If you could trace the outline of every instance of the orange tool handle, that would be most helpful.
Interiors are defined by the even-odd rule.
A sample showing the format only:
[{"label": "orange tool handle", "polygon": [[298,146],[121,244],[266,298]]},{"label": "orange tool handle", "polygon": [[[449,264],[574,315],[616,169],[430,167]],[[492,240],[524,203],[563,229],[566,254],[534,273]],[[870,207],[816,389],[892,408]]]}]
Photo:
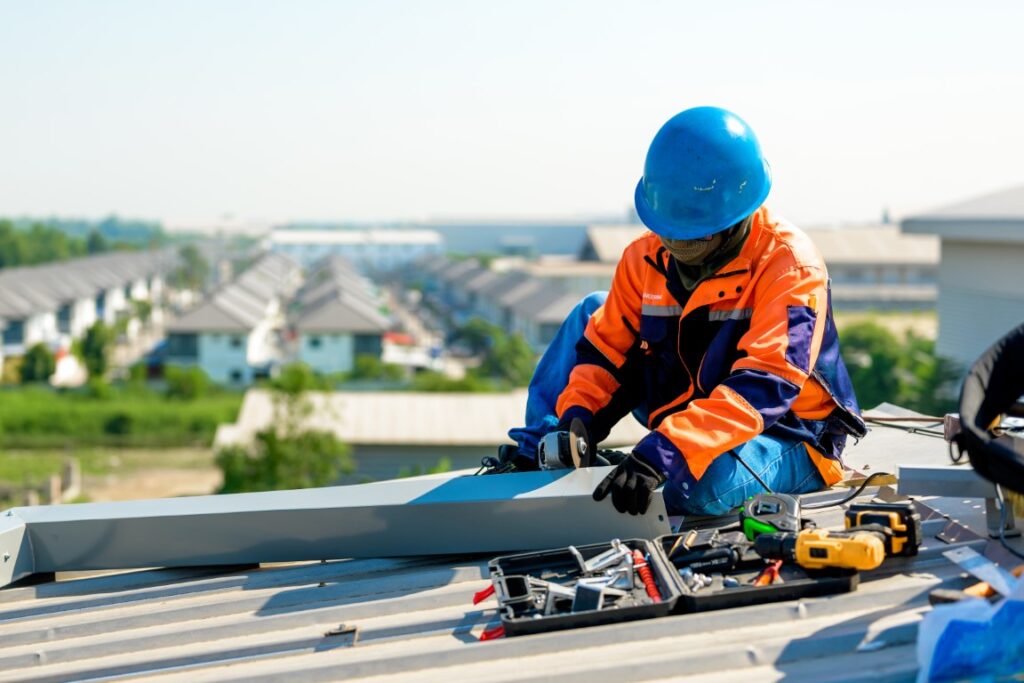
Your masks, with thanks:
[{"label": "orange tool handle", "polygon": [[[986,598],[993,596],[997,592],[986,582],[979,582],[963,590],[963,592],[972,596]],[[1010,572],[1015,576],[1019,578],[1024,572],[1024,565],[1019,565]]]},{"label": "orange tool handle", "polygon": [[479,641],[486,641],[501,638],[505,636],[504,628],[501,624],[497,626],[483,631],[479,637]]},{"label": "orange tool handle", "polygon": [[782,560],[778,560],[765,567],[765,569],[758,575],[753,584],[755,586],[764,586],[769,585],[775,582],[779,575],[779,570],[782,564]]},{"label": "orange tool handle", "polygon": [[654,603],[661,603],[661,597],[652,573],[640,550],[633,550],[633,559],[634,567],[645,587],[647,593]]},{"label": "orange tool handle", "polygon": [[473,604],[476,605],[490,597],[495,594],[495,588],[493,584],[484,589],[474,594],[473,600]]}]

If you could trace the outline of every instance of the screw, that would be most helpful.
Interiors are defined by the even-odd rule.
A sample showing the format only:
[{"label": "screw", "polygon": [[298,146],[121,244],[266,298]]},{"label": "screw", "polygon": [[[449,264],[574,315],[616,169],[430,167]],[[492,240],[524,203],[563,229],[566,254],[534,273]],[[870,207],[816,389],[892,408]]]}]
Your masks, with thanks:
[{"label": "screw", "polygon": [[4,552],[3,555],[3,561],[5,562],[9,561],[10,557],[10,553],[8,552]]}]

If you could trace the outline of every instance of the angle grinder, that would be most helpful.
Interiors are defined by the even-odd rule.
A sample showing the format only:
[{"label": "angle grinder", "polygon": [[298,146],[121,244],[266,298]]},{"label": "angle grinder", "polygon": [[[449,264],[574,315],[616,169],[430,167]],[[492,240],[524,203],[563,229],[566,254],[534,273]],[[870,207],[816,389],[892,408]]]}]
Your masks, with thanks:
[{"label": "angle grinder", "polygon": [[558,431],[550,432],[541,439],[538,448],[538,463],[541,469],[550,470],[572,468],[591,467],[594,463],[594,456],[588,433],[583,421],[575,417],[571,422],[568,431]]}]

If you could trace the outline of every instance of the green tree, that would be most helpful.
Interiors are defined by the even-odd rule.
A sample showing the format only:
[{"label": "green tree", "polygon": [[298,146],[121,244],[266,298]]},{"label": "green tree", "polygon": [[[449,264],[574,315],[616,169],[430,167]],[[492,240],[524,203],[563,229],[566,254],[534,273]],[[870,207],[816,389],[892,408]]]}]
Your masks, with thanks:
[{"label": "green tree", "polygon": [[197,367],[184,367],[168,366],[165,371],[165,379],[167,386],[165,394],[168,398],[187,400],[194,400],[207,394],[210,382],[208,377],[204,371]]},{"label": "green tree", "polygon": [[283,435],[271,428],[256,433],[254,444],[250,447],[233,446],[221,450],[215,458],[222,471],[225,479],[219,493],[230,493],[318,487],[332,484],[342,475],[355,471],[349,449],[330,432],[308,431],[292,435]]},{"label": "green tree", "polygon": [[88,254],[98,254],[108,251],[110,247],[108,242],[101,232],[97,228],[90,231],[86,240],[86,250]]},{"label": "green tree", "polygon": [[202,290],[210,274],[210,266],[195,244],[189,244],[180,248],[179,253],[180,266],[172,273],[170,280],[175,287]]},{"label": "green tree", "polygon": [[54,355],[44,343],[37,343],[28,349],[24,356],[20,369],[21,383],[47,382],[55,370],[55,362]]},{"label": "green tree", "polygon": [[536,363],[536,357],[533,351],[523,337],[519,333],[510,335],[502,334],[494,339],[492,347],[486,355],[480,369],[484,373],[504,380],[514,386],[527,386],[531,379]]},{"label": "green tree", "polygon": [[25,246],[21,237],[11,222],[6,220],[0,220],[0,268],[12,267],[23,264],[26,260]]},{"label": "green tree", "polygon": [[393,364],[385,363],[377,356],[369,354],[360,354],[355,357],[354,366],[348,378],[355,380],[376,380],[397,382],[403,379],[404,372],[401,366]]},{"label": "green tree", "polygon": [[870,408],[884,402],[896,403],[900,394],[900,381],[898,372],[900,351],[899,342],[895,335],[887,329],[875,323],[868,321],[847,326],[840,333],[842,355],[851,377],[860,405],[864,408]]},{"label": "green tree", "polygon": [[860,404],[864,408],[871,408],[883,402],[893,403],[928,415],[941,415],[956,408],[956,384],[961,373],[959,368],[954,362],[936,355],[934,341],[909,333],[901,337],[874,322],[866,321],[848,325],[841,330],[841,350]]},{"label": "green tree", "polygon": [[81,357],[90,377],[97,378],[102,378],[108,367],[110,351],[114,340],[114,331],[102,321],[96,321],[86,332],[79,346]]},{"label": "green tree", "polygon": [[505,335],[502,329],[480,318],[472,318],[456,330],[451,341],[458,343],[463,343],[473,354],[482,354],[487,352],[493,342],[498,337]]},{"label": "green tree", "polygon": [[307,429],[304,423],[313,410],[307,392],[320,386],[321,381],[306,364],[296,363],[285,367],[270,386],[273,393],[274,415],[269,426],[257,433],[251,447],[234,446],[223,449],[217,454],[217,462],[224,474],[224,484],[219,492],[226,493],[315,487],[331,484],[344,474],[351,473],[355,468],[349,447],[338,439],[332,432]]}]

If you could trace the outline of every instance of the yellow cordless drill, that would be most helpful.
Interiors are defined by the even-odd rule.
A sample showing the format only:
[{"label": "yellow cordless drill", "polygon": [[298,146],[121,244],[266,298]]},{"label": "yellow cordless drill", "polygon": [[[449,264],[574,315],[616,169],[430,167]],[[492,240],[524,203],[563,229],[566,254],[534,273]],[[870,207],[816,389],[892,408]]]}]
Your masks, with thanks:
[{"label": "yellow cordless drill", "polygon": [[824,529],[805,529],[795,533],[760,534],[754,541],[755,550],[762,558],[794,562],[807,569],[842,568],[869,570],[879,567],[885,558],[885,545],[882,534],[869,530],[847,532],[831,531]]}]

